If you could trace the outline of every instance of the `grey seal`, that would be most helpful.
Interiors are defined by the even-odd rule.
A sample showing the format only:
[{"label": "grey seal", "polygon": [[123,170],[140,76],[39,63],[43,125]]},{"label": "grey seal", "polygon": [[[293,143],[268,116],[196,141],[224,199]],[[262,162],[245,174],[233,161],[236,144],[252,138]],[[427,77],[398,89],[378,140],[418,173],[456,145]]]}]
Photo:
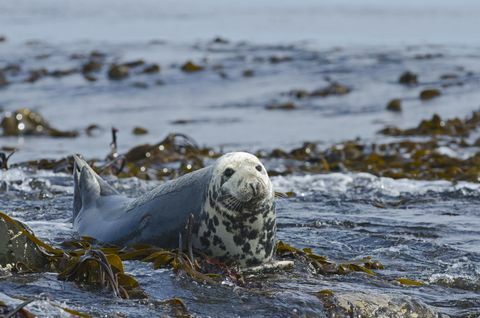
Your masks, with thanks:
[{"label": "grey seal", "polygon": [[144,243],[166,248],[178,247],[179,233],[183,232],[190,214],[194,216],[192,239],[193,247],[210,256],[228,264],[233,264],[243,267],[257,266],[270,261],[274,252],[276,231],[275,194],[266,169],[256,156],[243,152],[232,152],[219,157],[214,164],[162,184],[137,198],[129,198],[121,194],[94,172],[92,168],[82,159],[75,155],[73,219],[74,228],[80,235],[93,237],[100,242],[123,246]]}]

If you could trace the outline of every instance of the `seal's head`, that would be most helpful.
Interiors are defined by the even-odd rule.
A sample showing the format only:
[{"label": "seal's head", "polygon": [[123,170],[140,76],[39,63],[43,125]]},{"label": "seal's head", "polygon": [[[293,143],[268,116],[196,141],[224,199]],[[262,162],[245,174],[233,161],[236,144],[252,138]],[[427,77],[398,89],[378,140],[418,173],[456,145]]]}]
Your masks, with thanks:
[{"label": "seal's head", "polygon": [[199,227],[197,246],[209,255],[227,263],[235,263],[242,267],[255,266],[269,261],[274,253],[276,225],[274,193],[272,185],[265,168],[258,158],[251,154],[243,152],[234,152],[226,154],[218,159],[213,168],[203,209],[202,221]]},{"label": "seal's head", "polygon": [[224,155],[218,159],[214,168],[213,177],[211,183],[218,195],[217,202],[229,210],[239,212],[247,207],[252,208],[265,200],[273,199],[274,194],[272,185],[265,168],[258,158],[251,154],[243,152],[232,152]]}]

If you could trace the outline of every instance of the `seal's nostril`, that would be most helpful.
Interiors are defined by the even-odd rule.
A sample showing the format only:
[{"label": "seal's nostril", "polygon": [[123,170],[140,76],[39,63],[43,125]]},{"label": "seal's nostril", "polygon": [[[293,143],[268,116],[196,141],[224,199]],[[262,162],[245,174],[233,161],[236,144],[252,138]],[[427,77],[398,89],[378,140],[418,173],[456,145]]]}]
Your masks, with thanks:
[{"label": "seal's nostril", "polygon": [[254,196],[256,196],[258,191],[256,187],[255,187],[253,183],[250,183],[249,185],[252,190]]}]

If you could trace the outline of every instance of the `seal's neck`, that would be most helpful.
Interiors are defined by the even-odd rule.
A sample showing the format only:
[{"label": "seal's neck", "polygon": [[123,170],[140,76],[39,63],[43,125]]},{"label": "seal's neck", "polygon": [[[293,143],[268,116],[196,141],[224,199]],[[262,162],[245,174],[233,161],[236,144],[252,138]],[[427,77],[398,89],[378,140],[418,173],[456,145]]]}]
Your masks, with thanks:
[{"label": "seal's neck", "polygon": [[220,194],[219,187],[215,185],[210,185],[207,194],[203,209],[202,218],[199,228],[197,238],[197,247],[204,251],[209,255],[216,258],[221,261],[230,264],[237,264],[243,267],[255,266],[268,261],[272,258],[275,244],[276,224],[275,211],[275,207],[273,195],[253,204],[237,205],[225,204],[224,197]]}]

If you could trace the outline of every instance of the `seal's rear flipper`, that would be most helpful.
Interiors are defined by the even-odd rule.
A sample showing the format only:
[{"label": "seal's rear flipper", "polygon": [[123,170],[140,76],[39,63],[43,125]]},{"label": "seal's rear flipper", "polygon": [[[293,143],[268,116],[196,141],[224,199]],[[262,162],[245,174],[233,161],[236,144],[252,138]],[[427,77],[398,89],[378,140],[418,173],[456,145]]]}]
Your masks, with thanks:
[{"label": "seal's rear flipper", "polygon": [[96,201],[100,196],[119,195],[118,191],[107,183],[89,166],[87,162],[76,155],[73,155],[74,161],[74,172],[73,170],[74,185],[73,219],[75,219],[82,207],[88,206]]}]

